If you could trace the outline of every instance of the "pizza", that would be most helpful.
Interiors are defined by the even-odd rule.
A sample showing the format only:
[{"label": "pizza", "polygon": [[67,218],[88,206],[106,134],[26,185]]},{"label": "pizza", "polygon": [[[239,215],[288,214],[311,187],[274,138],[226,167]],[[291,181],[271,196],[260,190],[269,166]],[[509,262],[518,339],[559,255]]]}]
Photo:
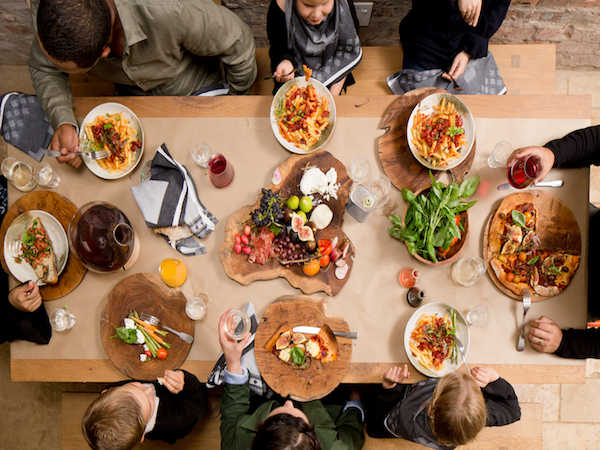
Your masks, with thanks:
[{"label": "pizza", "polygon": [[523,295],[523,288],[529,288],[534,293],[542,297],[548,297],[559,294],[568,286],[579,265],[580,255],[568,253],[564,250],[558,249],[554,244],[550,248],[545,240],[540,238],[539,227],[540,227],[539,212],[532,201],[523,201],[504,208],[499,208],[490,225],[488,245],[491,253],[490,265],[499,282],[519,297]]},{"label": "pizza", "polygon": [[33,216],[29,221],[21,238],[20,255],[14,259],[18,263],[25,261],[32,267],[36,276],[42,281],[48,284],[55,284],[58,280],[58,275],[56,269],[56,260],[52,242],[39,216]]}]

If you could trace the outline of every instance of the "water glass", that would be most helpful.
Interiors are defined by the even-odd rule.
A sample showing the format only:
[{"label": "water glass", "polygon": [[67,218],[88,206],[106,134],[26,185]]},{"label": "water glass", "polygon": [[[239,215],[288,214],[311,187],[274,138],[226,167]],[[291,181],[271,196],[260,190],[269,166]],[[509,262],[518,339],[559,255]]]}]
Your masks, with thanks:
[{"label": "water glass", "polygon": [[151,169],[152,161],[150,160],[143,165],[141,173],[141,180],[142,182],[150,178],[151,176]]},{"label": "water glass", "polygon": [[373,178],[370,183],[368,189],[376,196],[376,201],[375,208],[381,208],[386,204],[389,199],[389,195],[391,187],[391,183],[388,177],[384,174],[380,174]]},{"label": "water glass", "polygon": [[250,317],[244,312],[240,310],[231,310],[227,315],[225,319],[225,332],[230,338],[234,340],[239,341],[245,338],[250,331],[251,325]]},{"label": "water glass", "polygon": [[185,309],[186,313],[190,319],[194,320],[198,320],[205,316],[206,310],[206,305],[202,298],[198,297],[193,297],[188,299],[186,303]]},{"label": "water glass", "polygon": [[210,146],[204,141],[196,141],[192,146],[191,151],[191,155],[194,162],[203,168],[208,168],[211,155],[212,154]]},{"label": "water glass", "polygon": [[494,147],[487,161],[489,166],[492,168],[504,167],[509,157],[512,153],[513,149],[510,143],[506,141],[499,141]]},{"label": "water glass", "polygon": [[462,258],[454,264],[452,271],[452,276],[456,282],[464,286],[471,286],[477,282],[483,275],[486,271],[485,261],[479,257],[475,257],[473,258]]},{"label": "water glass", "polygon": [[50,322],[51,326],[55,331],[60,332],[64,331],[73,327],[76,321],[74,315],[70,313],[67,309],[63,308],[59,308],[52,311],[50,315]]},{"label": "water glass", "polygon": [[41,186],[49,188],[54,188],[58,186],[60,182],[60,178],[57,172],[47,163],[42,163],[40,167],[34,172],[34,177],[37,183]]},{"label": "water glass", "polygon": [[479,327],[485,327],[490,321],[491,314],[488,307],[484,305],[479,305],[471,309],[467,315],[467,322],[471,325]]},{"label": "water glass", "polygon": [[32,191],[37,185],[34,175],[34,171],[31,164],[18,160],[13,157],[6,157],[1,164],[1,170],[6,179],[10,181],[18,189],[24,192]]},{"label": "water glass", "polygon": [[222,188],[228,185],[232,181],[234,174],[233,168],[230,162],[229,163],[223,155],[216,153],[210,156],[208,164],[210,168],[209,174],[209,178],[212,184],[218,188]]},{"label": "water glass", "polygon": [[359,183],[365,180],[368,176],[370,172],[370,165],[367,159],[362,156],[353,159],[351,165],[350,173],[350,177],[354,182]]}]

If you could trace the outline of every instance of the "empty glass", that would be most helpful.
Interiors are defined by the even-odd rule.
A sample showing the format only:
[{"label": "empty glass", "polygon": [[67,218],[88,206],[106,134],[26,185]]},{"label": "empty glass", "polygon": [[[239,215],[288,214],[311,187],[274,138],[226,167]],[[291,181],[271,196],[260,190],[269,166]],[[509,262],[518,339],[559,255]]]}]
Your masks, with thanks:
[{"label": "empty glass", "polygon": [[209,174],[209,178],[211,182],[215,187],[220,188],[227,186],[232,181],[234,174],[233,168],[230,162],[229,163],[223,155],[216,153],[211,156],[208,164],[210,168]]},{"label": "empty glass", "polygon": [[510,143],[506,141],[499,141],[494,147],[488,159],[488,165],[492,168],[504,167],[509,157],[512,153],[513,149]]},{"label": "empty glass", "polygon": [[477,282],[482,277],[486,270],[485,261],[479,257],[475,257],[473,258],[462,258],[454,264],[452,271],[452,276],[456,282],[464,286],[471,286]]},{"label": "empty glass", "polygon": [[34,177],[37,183],[41,186],[49,188],[54,188],[58,186],[60,182],[60,178],[57,172],[47,163],[42,163],[40,167],[35,171]]},{"label": "empty glass", "polygon": [[141,173],[141,180],[142,182],[150,178],[151,176],[151,169],[152,161],[150,160],[143,165]]},{"label": "empty glass", "polygon": [[251,326],[250,317],[244,312],[240,310],[231,310],[227,315],[225,321],[225,331],[228,336],[232,339],[238,341],[243,340],[250,331]]},{"label": "empty glass", "polygon": [[388,177],[383,174],[379,174],[371,180],[368,189],[376,196],[376,201],[375,208],[381,208],[386,204],[388,200],[391,187],[391,183]]},{"label": "empty glass", "polygon": [[13,157],[6,157],[1,164],[1,170],[6,179],[10,181],[18,189],[24,192],[32,191],[37,185],[34,175],[33,168],[31,164],[21,161]]},{"label": "empty glass", "polygon": [[203,168],[208,168],[211,155],[211,149],[207,142],[201,141],[196,141],[192,146],[191,151],[191,155],[194,162]]},{"label": "empty glass", "polygon": [[194,297],[187,300],[185,308],[186,313],[190,319],[195,320],[199,320],[205,315],[206,311],[206,305],[202,298],[198,297]]},{"label": "empty glass", "polygon": [[368,176],[370,172],[370,165],[366,158],[362,156],[353,159],[350,171],[350,177],[354,182],[359,183],[365,180]]},{"label": "empty glass", "polygon": [[485,327],[489,323],[491,314],[488,307],[484,305],[478,305],[469,311],[467,315],[467,322],[474,326],[481,327]]},{"label": "empty glass", "polygon": [[50,315],[50,322],[51,326],[54,330],[59,332],[64,331],[73,327],[76,321],[74,315],[70,313],[67,309],[63,308],[59,308],[52,311]]}]

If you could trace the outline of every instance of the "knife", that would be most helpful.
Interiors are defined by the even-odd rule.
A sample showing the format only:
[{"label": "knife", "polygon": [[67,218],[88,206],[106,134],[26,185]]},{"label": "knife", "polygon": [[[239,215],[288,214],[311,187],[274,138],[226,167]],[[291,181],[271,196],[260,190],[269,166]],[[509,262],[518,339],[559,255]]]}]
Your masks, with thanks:
[{"label": "knife", "polygon": [[[312,334],[316,334],[320,331],[320,327],[304,326],[298,326],[293,328],[293,332],[305,333]],[[358,333],[354,332],[333,331],[334,336],[342,337],[350,339],[358,339]]]},{"label": "knife", "polygon": [[[561,187],[565,184],[563,180],[553,180],[551,181],[543,181],[531,187]],[[514,187],[509,183],[505,183],[498,186],[497,189],[499,190],[518,189]]]}]

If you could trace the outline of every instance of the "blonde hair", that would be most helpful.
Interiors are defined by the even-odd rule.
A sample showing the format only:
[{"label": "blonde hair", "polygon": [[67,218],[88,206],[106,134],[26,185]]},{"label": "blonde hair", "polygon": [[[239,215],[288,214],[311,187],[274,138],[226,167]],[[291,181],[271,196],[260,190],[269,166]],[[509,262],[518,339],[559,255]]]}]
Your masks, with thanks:
[{"label": "blonde hair", "polygon": [[432,395],[431,407],[429,415],[431,428],[439,443],[445,445],[452,445],[457,446],[466,444],[475,438],[480,431],[485,427],[487,414],[484,398],[480,388],[476,381],[470,374],[455,372],[442,377],[439,381]]},{"label": "blonde hair", "polygon": [[146,425],[146,421],[143,415],[142,408],[138,400],[130,393],[114,387],[103,393],[90,404],[83,418],[82,425],[83,434],[90,447],[95,450],[129,450],[141,441]]}]

